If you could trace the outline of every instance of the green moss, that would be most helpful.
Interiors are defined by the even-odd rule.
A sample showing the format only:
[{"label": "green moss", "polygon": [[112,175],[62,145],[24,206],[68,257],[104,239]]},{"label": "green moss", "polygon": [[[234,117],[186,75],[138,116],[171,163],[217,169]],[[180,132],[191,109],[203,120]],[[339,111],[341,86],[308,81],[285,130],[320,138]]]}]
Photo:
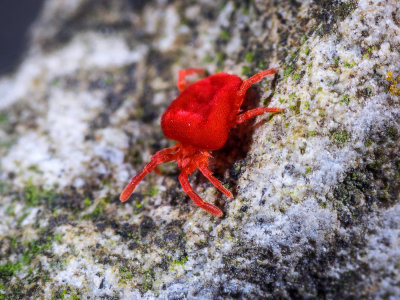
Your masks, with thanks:
[{"label": "green moss", "polygon": [[258,64],[258,68],[262,70],[263,70],[267,69],[267,65],[265,61],[260,61]]},{"label": "green moss", "polygon": [[338,57],[334,57],[333,60],[336,65],[338,65],[340,61],[340,58]]},{"label": "green moss", "polygon": [[365,95],[368,97],[372,96],[373,89],[370,85],[369,87],[366,87],[364,91]]},{"label": "green moss", "polygon": [[51,204],[56,193],[55,191],[51,190],[44,189],[43,187],[34,185],[30,182],[28,182],[25,188],[24,194],[27,205],[32,207],[40,205],[45,203],[50,204]]},{"label": "green moss", "polygon": [[364,144],[367,148],[368,147],[372,145],[373,143],[374,142],[370,139],[367,139]]},{"label": "green moss", "polygon": [[134,213],[135,214],[139,214],[143,209],[143,204],[141,204],[141,203],[137,201],[135,204]]},{"label": "green moss", "polygon": [[350,102],[350,96],[346,94],[345,94],[340,101],[340,103],[342,103],[348,105]]},{"label": "green moss", "polygon": [[8,236],[7,238],[10,242],[10,248],[17,248],[17,243],[18,245],[17,240],[17,238],[16,237]]},{"label": "green moss", "polygon": [[126,284],[129,279],[130,281],[133,277],[133,274],[131,273],[127,267],[121,267],[119,268],[120,274],[119,272],[121,279],[120,278],[119,282],[122,283]]},{"label": "green moss", "polygon": [[242,69],[242,70],[241,74],[244,75],[249,75],[251,73],[251,69],[247,66],[243,66]]},{"label": "green moss", "polygon": [[350,135],[347,131],[343,130],[339,131],[337,131],[332,134],[332,137],[335,142],[340,146],[344,146],[349,140],[350,139]]},{"label": "green moss", "polygon": [[28,167],[28,170],[39,174],[43,174],[43,170],[42,172],[37,165],[32,165]]},{"label": "green moss", "polygon": [[298,81],[301,79],[301,73],[299,72],[297,72],[292,75],[293,80]]},{"label": "green moss", "polygon": [[152,288],[153,283],[154,279],[151,271],[149,270],[145,272],[143,280],[143,290],[146,292]]},{"label": "green moss", "polygon": [[68,291],[69,290],[65,289],[57,295],[57,298],[60,299],[64,299],[67,294],[68,296]]},{"label": "green moss", "polygon": [[29,214],[28,212],[24,211],[24,213],[17,219],[17,223],[20,225],[22,222]]},{"label": "green moss", "polygon": [[237,165],[236,163],[234,167],[235,171],[239,172],[240,171],[242,167],[241,163],[237,163]]},{"label": "green moss", "polygon": [[37,206],[41,203],[39,203],[41,197],[40,196],[40,192],[39,187],[31,185],[28,185],[25,189],[25,196],[28,206]]},{"label": "green moss", "polygon": [[83,215],[83,219],[97,219],[103,212],[105,205],[110,202],[109,201],[108,199],[102,199],[97,205],[93,211],[87,214]]},{"label": "green moss", "polygon": [[279,98],[279,102],[282,104],[286,101],[282,98]]},{"label": "green moss", "polygon": [[312,137],[316,135],[316,131],[308,131],[307,134],[308,137]]},{"label": "green moss", "polygon": [[18,263],[7,262],[6,264],[2,265],[0,265],[0,278],[6,279],[14,275],[16,271],[18,271],[22,269],[22,265],[20,261],[16,262]]},{"label": "green moss", "polygon": [[288,78],[293,71],[293,67],[289,66],[290,67],[286,67],[284,70],[283,79],[284,79]]},{"label": "green moss", "polygon": [[26,243],[27,250],[23,253],[22,258],[22,263],[26,265],[30,263],[38,254],[45,250],[47,250],[51,248],[53,237],[49,236],[44,240],[40,239],[31,241]]},{"label": "green moss", "polygon": [[205,63],[212,63],[214,60],[215,59],[211,56],[209,55],[205,57],[204,56],[203,61]]},{"label": "green moss", "polygon": [[90,207],[92,203],[91,202],[89,197],[86,197],[83,201],[84,204],[86,208]]},{"label": "green moss", "polygon": [[8,121],[8,117],[7,113],[3,112],[1,112],[0,115],[0,123],[4,123]]},{"label": "green moss", "polygon": [[[295,99],[295,101],[292,101],[290,105],[287,107],[290,109],[294,111],[295,111],[296,114],[298,114],[300,113],[300,109],[301,103],[300,99]],[[293,93],[289,95],[289,99],[292,100],[296,96],[295,93]]]},{"label": "green moss", "polygon": [[368,51],[369,54],[371,54],[378,49],[374,46],[370,47],[369,47],[367,51]]},{"label": "green moss", "polygon": [[307,46],[304,50],[304,54],[308,56],[310,53],[310,48],[308,47]]},{"label": "green moss", "polygon": [[229,190],[231,189],[231,187],[229,183],[226,183],[222,185],[224,186],[224,187]]},{"label": "green moss", "polygon": [[50,276],[48,275],[43,275],[42,277],[41,275],[41,280],[45,282],[50,280]]},{"label": "green moss", "polygon": [[72,295],[71,293],[71,299],[74,300],[79,300],[80,298],[77,294],[73,293]]},{"label": "green moss", "polygon": [[0,182],[0,195],[3,195],[7,193],[9,189],[8,185],[6,183],[2,182]]},{"label": "green moss", "polygon": [[309,101],[305,101],[304,105],[304,109],[307,110],[309,109],[310,105]]},{"label": "green moss", "polygon": [[311,172],[312,170],[312,166],[311,168],[310,166],[306,168],[305,173],[307,174]]},{"label": "green moss", "polygon": [[[53,241],[60,241],[62,236],[58,234],[54,236],[48,236],[45,238],[41,238],[31,241],[25,243],[25,248],[20,259],[16,262],[10,262],[10,261],[3,265],[0,265],[0,278],[6,279],[13,276],[15,272],[21,270],[23,266],[30,264],[33,259],[38,255],[45,250],[50,250]],[[18,244],[16,238],[11,238],[10,243],[11,248],[17,248]],[[32,267],[28,269],[28,273],[33,273]]]},{"label": "green moss", "polygon": [[68,299],[77,300],[82,298],[78,295],[78,293],[75,289],[70,287],[71,286],[67,286],[57,293],[53,299]]},{"label": "green moss", "polygon": [[348,68],[352,68],[356,64],[354,60],[352,62],[348,62],[346,61],[343,63],[344,67]]},{"label": "green moss", "polygon": [[235,266],[237,266],[235,267],[240,266],[240,261],[236,258],[231,256],[227,256],[223,258],[225,259],[224,260],[226,264]]},{"label": "green moss", "polygon": [[250,52],[248,52],[245,56],[245,61],[248,62],[252,62],[254,59],[254,53]]},{"label": "green moss", "polygon": [[95,209],[90,213],[84,215],[83,218],[86,219],[95,219],[97,218],[102,214],[103,210],[103,206],[101,205],[97,205]]},{"label": "green moss", "polygon": [[394,127],[388,127],[386,131],[387,136],[393,140],[395,140],[395,142],[398,138],[398,132],[396,128]]},{"label": "green moss", "polygon": [[366,166],[368,167],[368,168],[375,171],[376,173],[380,168],[381,170],[381,163],[378,162],[378,161],[374,161]]},{"label": "green moss", "polygon": [[54,241],[58,242],[61,241],[63,235],[61,234],[55,234],[54,237]]},{"label": "green moss", "polygon": [[228,31],[226,29],[222,29],[220,33],[220,39],[224,41],[228,41],[230,36],[229,35]]},{"label": "green moss", "polygon": [[12,205],[8,206],[5,212],[8,215],[14,217],[15,215],[15,204],[10,204]]},{"label": "green moss", "polygon": [[186,255],[181,258],[177,260],[175,260],[171,263],[175,265],[179,265],[183,266],[188,260],[188,255]]},{"label": "green moss", "polygon": [[217,53],[216,58],[216,62],[218,66],[222,66],[222,65],[226,58],[226,54],[221,52],[219,53]]},{"label": "green moss", "polygon": [[341,16],[345,16],[349,14],[354,11],[357,5],[354,1],[350,1],[346,2],[342,2],[339,7],[338,10]]},{"label": "green moss", "polygon": [[369,47],[366,52],[362,55],[362,58],[365,59],[371,56],[373,52],[374,52],[378,49],[374,46],[370,47]]},{"label": "green moss", "polygon": [[157,195],[158,191],[158,188],[155,186],[151,186],[148,192],[148,195],[152,197],[156,195]]}]

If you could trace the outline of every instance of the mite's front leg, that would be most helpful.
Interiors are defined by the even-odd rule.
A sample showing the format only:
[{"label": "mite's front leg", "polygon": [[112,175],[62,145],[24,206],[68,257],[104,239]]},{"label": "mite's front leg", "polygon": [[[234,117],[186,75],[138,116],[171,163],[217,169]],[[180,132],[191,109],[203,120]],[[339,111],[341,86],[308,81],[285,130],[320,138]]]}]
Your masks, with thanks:
[{"label": "mite's front leg", "polygon": [[188,181],[188,174],[185,172],[183,170],[179,176],[179,180],[185,193],[191,198],[196,205],[204,209],[212,214],[217,217],[221,217],[224,213],[217,207],[204,201],[201,197],[194,192]]}]

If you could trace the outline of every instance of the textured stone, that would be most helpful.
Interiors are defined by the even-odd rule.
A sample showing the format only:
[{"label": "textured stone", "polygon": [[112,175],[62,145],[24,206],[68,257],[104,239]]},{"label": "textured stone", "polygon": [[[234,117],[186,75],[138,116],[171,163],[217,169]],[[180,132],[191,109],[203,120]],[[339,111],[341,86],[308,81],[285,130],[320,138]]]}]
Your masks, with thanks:
[{"label": "textured stone", "polygon": [[[60,0],[47,2],[32,31],[30,46],[18,69],[0,80],[0,193],[0,293],[4,299],[51,298],[78,299],[142,299],[321,298],[400,298],[400,106],[398,78],[400,74],[400,2],[395,0],[323,1],[150,1]],[[172,163],[162,166],[162,175],[149,174],[127,203],[120,203],[117,196],[131,176],[140,170],[154,152],[172,144],[162,136],[159,120],[162,113],[177,93],[175,85],[178,69],[200,66],[213,73],[221,70],[246,77],[269,67],[280,67],[279,76],[273,80],[265,80],[249,92],[245,106],[254,107],[262,104],[286,108],[283,114],[259,117],[256,122],[234,128],[226,146],[213,154],[215,175],[234,192],[235,198],[230,202],[200,175],[193,175],[191,182],[202,197],[222,208],[226,216],[218,219],[196,207],[182,191],[177,179],[178,170]]]}]

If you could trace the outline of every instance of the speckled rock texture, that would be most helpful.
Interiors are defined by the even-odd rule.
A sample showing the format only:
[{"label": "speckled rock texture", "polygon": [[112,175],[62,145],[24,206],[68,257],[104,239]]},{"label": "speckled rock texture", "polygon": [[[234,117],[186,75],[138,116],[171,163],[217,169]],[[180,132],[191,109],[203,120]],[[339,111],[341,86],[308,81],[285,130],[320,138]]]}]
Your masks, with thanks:
[{"label": "speckled rock texture", "polygon": [[[340,298],[399,299],[400,290],[400,2],[396,0],[338,0],[172,1],[48,0],[32,31],[30,44],[18,69],[0,80],[0,299],[191,299]],[[160,126],[160,116],[177,94],[176,81],[179,68],[203,67],[211,74],[222,70],[245,78],[269,67],[279,67],[279,75],[264,80],[249,91],[244,107],[249,108],[265,105],[285,108],[284,114],[262,116],[233,130],[227,145],[215,153],[211,166],[215,174],[235,195],[230,202],[198,173],[189,180],[198,194],[224,211],[224,217],[216,218],[195,206],[183,192],[178,182],[179,171],[173,162],[160,167],[161,174],[149,174],[127,203],[121,203],[117,196],[129,179],[139,171],[155,152],[174,143],[164,138]]]}]

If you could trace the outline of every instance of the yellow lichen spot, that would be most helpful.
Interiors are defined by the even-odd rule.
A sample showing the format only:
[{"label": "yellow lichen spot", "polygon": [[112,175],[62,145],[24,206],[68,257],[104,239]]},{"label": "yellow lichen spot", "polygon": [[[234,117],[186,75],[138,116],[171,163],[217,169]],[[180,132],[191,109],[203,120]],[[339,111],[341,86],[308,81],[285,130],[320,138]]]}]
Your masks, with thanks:
[{"label": "yellow lichen spot", "polygon": [[400,80],[400,76],[397,77],[397,81],[395,76],[395,78],[393,78],[393,75],[390,71],[389,73],[388,71],[386,80],[390,83],[389,90],[392,95],[400,95],[400,87],[398,87],[398,80]]}]

